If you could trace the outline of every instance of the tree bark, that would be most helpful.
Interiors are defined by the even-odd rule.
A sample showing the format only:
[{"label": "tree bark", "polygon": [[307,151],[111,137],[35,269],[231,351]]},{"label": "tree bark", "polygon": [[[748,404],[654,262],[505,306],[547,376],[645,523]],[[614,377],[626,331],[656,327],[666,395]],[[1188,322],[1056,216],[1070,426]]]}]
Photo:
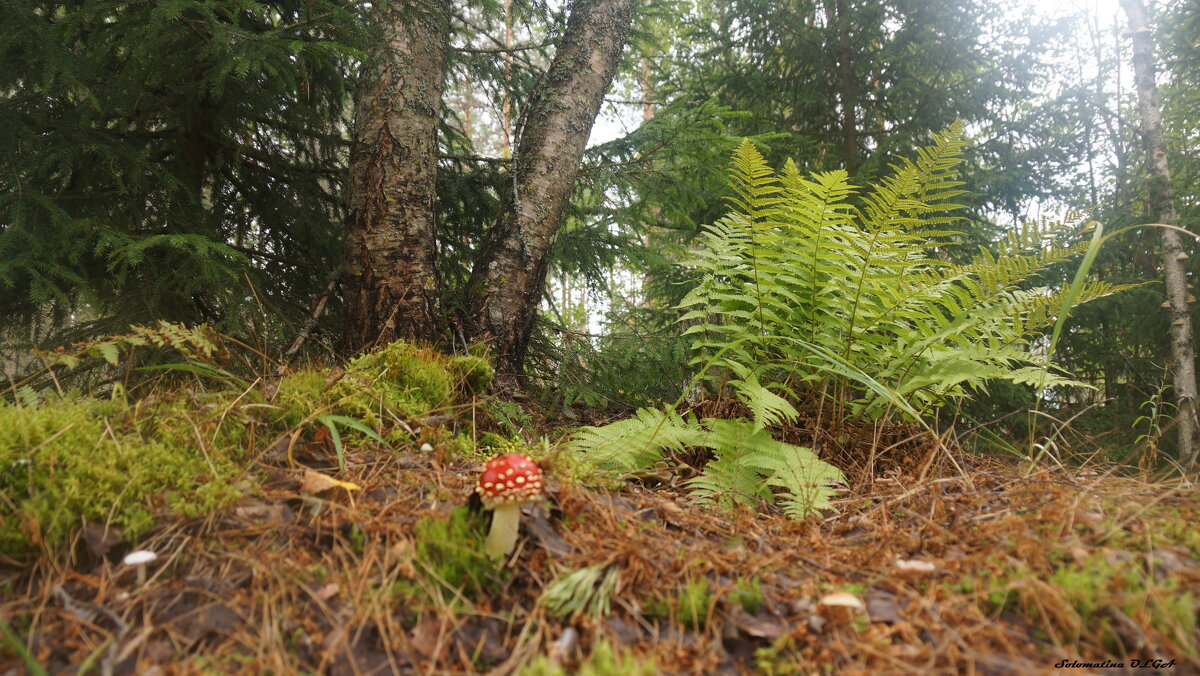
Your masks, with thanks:
[{"label": "tree bark", "polygon": [[521,376],[528,341],[544,289],[554,237],[559,230],[585,147],[603,99],[615,73],[630,28],[636,0],[574,0],[566,28],[544,80],[527,106],[513,165],[513,191],[509,203],[486,235],[472,271],[470,311],[463,319],[471,338],[489,343],[499,369],[511,379]]},{"label": "tree bark", "polygon": [[843,0],[826,0],[824,7],[829,30],[836,31],[837,45],[836,53],[839,73],[839,91],[842,110],[842,138],[846,172],[853,177],[862,161],[858,145],[857,99],[849,29],[849,20]]},{"label": "tree bark", "polygon": [[[1182,261],[1187,258],[1178,231],[1161,227],[1161,257],[1170,311],[1171,368],[1175,401],[1179,415],[1177,423],[1179,458],[1190,466],[1196,459],[1197,441],[1195,353],[1188,297],[1186,272]],[[1152,217],[1158,223],[1177,225],[1178,219],[1163,135],[1161,109],[1157,96],[1152,37],[1143,0],[1120,0],[1128,18],[1133,48],[1133,62],[1149,186],[1148,201]]]},{"label": "tree bark", "polygon": [[436,342],[442,322],[438,306],[439,284],[435,262],[436,244],[435,178],[438,154],[437,131],[440,118],[451,5],[449,0],[412,1],[375,4],[373,19],[383,38],[379,49],[370,55],[355,98],[356,107],[350,158],[349,207],[345,239],[345,270],[346,342],[353,351],[402,337]]}]

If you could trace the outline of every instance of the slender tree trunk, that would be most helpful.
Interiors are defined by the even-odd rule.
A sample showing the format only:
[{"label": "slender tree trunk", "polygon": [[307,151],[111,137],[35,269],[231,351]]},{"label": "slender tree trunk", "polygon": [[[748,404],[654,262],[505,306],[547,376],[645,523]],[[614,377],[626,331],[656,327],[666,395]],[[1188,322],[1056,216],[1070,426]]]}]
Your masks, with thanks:
[{"label": "slender tree trunk", "polygon": [[846,9],[842,0],[827,0],[824,5],[829,29],[836,32],[837,46],[836,50],[839,72],[839,91],[842,110],[842,132],[843,150],[845,157],[845,168],[850,175],[854,176],[861,161],[858,145],[857,99],[852,58],[851,44]]},{"label": "slender tree trunk", "polygon": [[643,101],[643,111],[642,109],[643,122],[647,122],[654,118],[655,112],[655,106],[652,101],[654,93],[651,75],[652,74],[649,57],[643,57],[641,60],[641,82]]},{"label": "slender tree trunk", "polygon": [[559,230],[589,135],[624,48],[637,0],[574,0],[567,25],[545,79],[528,104],[513,166],[513,190],[510,202],[485,237],[472,272],[471,287],[475,296],[464,322],[474,339],[488,341],[502,371],[511,379],[520,376],[533,323],[544,289],[554,237]]},{"label": "slender tree trunk", "polygon": [[439,334],[438,281],[435,263],[436,247],[435,176],[438,150],[437,133],[441,107],[445,63],[449,40],[450,0],[413,1],[376,3],[373,17],[384,38],[380,49],[370,56],[358,90],[350,160],[349,205],[345,242],[346,342],[354,350],[401,337],[435,341]]},{"label": "slender tree trunk", "polygon": [[[1170,335],[1171,361],[1174,394],[1179,415],[1177,426],[1178,432],[1179,458],[1190,465],[1196,461],[1197,431],[1195,404],[1197,393],[1194,344],[1188,297],[1186,272],[1182,261],[1187,258],[1178,232],[1168,228],[1161,228],[1161,255],[1171,319]],[[1163,135],[1161,111],[1156,89],[1152,34],[1143,0],[1120,0],[1128,17],[1133,47],[1133,59],[1139,111],[1146,156],[1146,169],[1150,179],[1149,207],[1155,222],[1177,226],[1178,220]]]},{"label": "slender tree trunk", "polygon": [[[505,85],[501,103],[501,157],[507,158],[511,156],[511,142],[512,136],[511,113],[512,70],[513,56],[511,51],[505,51],[504,56],[505,65],[504,70]],[[506,50],[512,50],[513,42],[512,13],[511,0],[504,0],[504,15],[505,29],[504,46]]]}]

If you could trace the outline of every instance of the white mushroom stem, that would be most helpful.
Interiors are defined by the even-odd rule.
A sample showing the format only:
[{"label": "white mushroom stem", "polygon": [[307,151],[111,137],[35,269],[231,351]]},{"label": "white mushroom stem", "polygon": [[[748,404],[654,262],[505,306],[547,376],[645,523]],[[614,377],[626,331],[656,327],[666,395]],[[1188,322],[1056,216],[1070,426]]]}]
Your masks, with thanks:
[{"label": "white mushroom stem", "polygon": [[144,585],[146,578],[146,570],[147,566],[158,558],[157,554],[151,551],[145,550],[139,550],[129,553],[123,560],[124,565],[135,567],[137,576],[137,582],[138,586]]},{"label": "white mushroom stem", "polygon": [[491,527],[485,543],[485,551],[489,557],[506,557],[511,554],[515,547],[518,536],[521,511],[520,502],[508,502],[496,506],[493,510],[493,517]]}]

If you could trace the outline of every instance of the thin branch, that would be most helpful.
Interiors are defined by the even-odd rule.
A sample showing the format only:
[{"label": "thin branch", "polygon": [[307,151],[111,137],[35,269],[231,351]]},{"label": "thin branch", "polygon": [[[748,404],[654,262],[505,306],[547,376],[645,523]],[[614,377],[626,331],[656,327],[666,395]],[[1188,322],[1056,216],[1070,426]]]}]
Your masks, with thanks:
[{"label": "thin branch", "polygon": [[483,48],[461,47],[451,47],[452,51],[461,53],[478,54],[506,54],[537,49],[542,49],[548,45],[531,45],[508,48]]},{"label": "thin branch", "polygon": [[439,159],[453,160],[461,162],[479,162],[501,164],[508,164],[512,162],[512,158],[497,158],[474,155],[459,155],[444,153],[439,153]]},{"label": "thin branch", "polygon": [[306,320],[293,343],[284,353],[281,361],[285,361],[298,352],[311,335],[325,309],[330,298],[336,289],[340,280],[340,273],[331,279],[323,293],[318,299],[311,314]]}]

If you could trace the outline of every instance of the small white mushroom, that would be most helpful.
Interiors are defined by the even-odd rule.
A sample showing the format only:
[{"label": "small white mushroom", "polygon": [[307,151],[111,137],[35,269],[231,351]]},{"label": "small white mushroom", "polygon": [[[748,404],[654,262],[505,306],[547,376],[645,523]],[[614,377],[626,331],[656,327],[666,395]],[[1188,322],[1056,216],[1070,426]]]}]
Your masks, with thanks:
[{"label": "small white mushroom", "polygon": [[936,570],[936,565],[930,562],[918,560],[897,559],[894,564],[898,572],[915,576],[930,574]]},{"label": "small white mushroom", "polygon": [[854,595],[843,591],[839,591],[827,595],[820,599],[819,605],[826,607],[837,607],[848,608],[854,610],[861,610],[865,609],[864,604]]},{"label": "small white mushroom", "polygon": [[149,564],[157,560],[158,556],[155,552],[147,550],[136,550],[128,554],[124,557],[123,562],[126,566],[134,567],[137,571],[137,581],[139,586],[144,585],[146,578],[146,569]]}]

